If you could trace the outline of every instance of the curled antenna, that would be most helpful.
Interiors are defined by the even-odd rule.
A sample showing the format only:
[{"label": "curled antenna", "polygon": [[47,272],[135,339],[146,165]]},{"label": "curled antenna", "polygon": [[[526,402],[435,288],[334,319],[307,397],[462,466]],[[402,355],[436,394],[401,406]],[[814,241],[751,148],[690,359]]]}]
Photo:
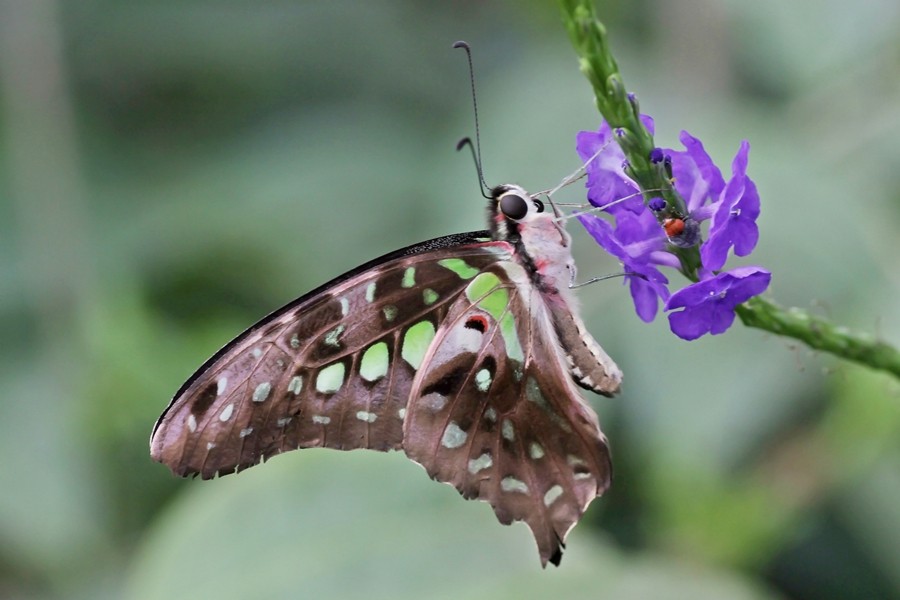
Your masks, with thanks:
[{"label": "curled antenna", "polygon": [[476,151],[471,139],[468,137],[464,137],[456,144],[456,150],[459,151],[466,146],[470,148],[473,160],[475,164],[479,180],[479,188],[482,196],[488,199],[492,197],[485,192],[486,185],[482,175],[479,159],[476,155]]},{"label": "curled antenna", "polygon": [[476,89],[475,85],[474,70],[470,47],[466,41],[458,41],[453,44],[453,48],[461,48],[465,50],[467,57],[475,123],[475,142],[474,147],[470,138],[466,137],[459,141],[457,145],[457,151],[467,144],[470,147],[476,167],[481,192],[484,197],[489,199],[490,197],[487,192],[488,188],[483,173],[480,144],[480,132],[478,115]]}]

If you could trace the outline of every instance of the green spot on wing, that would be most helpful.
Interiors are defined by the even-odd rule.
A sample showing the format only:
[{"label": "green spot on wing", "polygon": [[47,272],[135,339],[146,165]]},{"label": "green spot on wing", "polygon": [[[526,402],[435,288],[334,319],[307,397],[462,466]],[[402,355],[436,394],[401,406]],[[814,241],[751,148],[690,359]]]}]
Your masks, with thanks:
[{"label": "green spot on wing", "polygon": [[418,369],[435,335],[435,326],[429,321],[422,321],[415,324],[408,329],[404,335],[401,353],[402,358],[414,368],[412,369]]},{"label": "green spot on wing", "polygon": [[469,300],[473,302],[477,302],[486,295],[500,285],[500,280],[494,273],[486,272],[478,275],[466,288],[466,295]]},{"label": "green spot on wing", "polygon": [[[515,319],[511,312],[507,312],[500,320],[500,326],[501,332],[506,348],[507,354],[513,361],[524,362],[524,353],[518,335],[515,324]],[[517,381],[521,378],[520,374]]]},{"label": "green spot on wing", "polygon": [[337,392],[341,387],[343,383],[345,372],[345,367],[343,363],[337,362],[322,369],[318,374],[316,380],[316,388],[320,393],[329,394]]},{"label": "green spot on wing", "polygon": [[383,309],[383,313],[387,321],[390,322],[396,318],[398,311],[397,307],[393,305],[386,305]]},{"label": "green spot on wing", "polygon": [[470,279],[475,276],[480,272],[477,268],[472,267],[462,259],[456,258],[449,258],[438,261],[438,264],[454,272],[462,279]]},{"label": "green spot on wing", "polygon": [[478,303],[478,306],[490,314],[494,319],[499,320],[503,317],[509,303],[509,291],[503,288],[499,288],[487,295],[482,301]]},{"label": "green spot on wing", "polygon": [[408,267],[405,271],[400,285],[404,288],[412,288],[415,284],[415,267]]},{"label": "green spot on wing", "polygon": [[385,376],[388,372],[389,362],[388,347],[386,343],[382,341],[370,346],[364,353],[361,360],[360,369],[360,376],[367,381],[373,382]]},{"label": "green spot on wing", "polygon": [[425,304],[429,306],[435,302],[439,298],[439,294],[431,288],[426,288],[423,292],[423,299]]}]

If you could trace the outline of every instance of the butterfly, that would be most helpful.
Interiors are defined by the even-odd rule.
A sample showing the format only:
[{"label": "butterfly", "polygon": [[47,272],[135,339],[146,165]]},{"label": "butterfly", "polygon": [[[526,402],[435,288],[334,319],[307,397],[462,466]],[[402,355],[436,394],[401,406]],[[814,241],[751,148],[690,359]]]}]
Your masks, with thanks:
[{"label": "butterfly", "polygon": [[155,425],[150,442],[151,455],[179,476],[210,478],[247,469],[274,455],[299,448],[399,450],[424,467],[433,479],[454,485],[464,498],[488,501],[501,524],[524,521],[534,534],[542,565],[560,563],[565,538],[595,497],[605,492],[611,481],[610,452],[596,415],[582,397],[578,387],[608,396],[619,391],[622,372],[589,334],[578,314],[571,286],[576,278],[570,239],[557,210],[547,211],[540,199],[516,185],[500,185],[488,193],[488,230],[436,238],[387,254],[334,279],[260,320],[215,354],[181,388]]}]

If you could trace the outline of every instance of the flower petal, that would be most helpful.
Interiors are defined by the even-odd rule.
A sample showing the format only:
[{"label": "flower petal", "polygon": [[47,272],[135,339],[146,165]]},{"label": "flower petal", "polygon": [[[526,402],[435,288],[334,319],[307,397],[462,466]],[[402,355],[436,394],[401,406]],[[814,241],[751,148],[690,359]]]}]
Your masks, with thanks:
[{"label": "flower petal", "polygon": [[685,147],[685,151],[672,150],[668,151],[672,159],[672,170],[675,181],[675,188],[687,203],[688,212],[698,221],[702,221],[708,218],[707,211],[701,210],[708,202],[718,198],[725,186],[725,182],[719,170],[705,150],[701,141],[691,135],[686,131],[681,131],[680,140]]},{"label": "flower petal", "polygon": [[695,339],[708,332],[714,335],[723,333],[733,324],[735,317],[735,307],[752,297],[763,293],[771,281],[771,273],[759,267],[751,266],[738,268],[688,286],[672,294],[664,307],[666,311],[683,308],[681,312],[670,312],[668,316],[671,330],[680,337],[687,340]]},{"label": "flower petal", "polygon": [[726,262],[729,250],[733,248],[736,255],[745,256],[751,253],[757,244],[759,236],[758,227],[755,222],[760,212],[760,204],[758,192],[754,182],[746,174],[746,168],[748,163],[749,143],[744,139],[732,163],[733,174],[722,192],[720,201],[711,222],[708,239],[701,247],[701,259],[705,268],[715,271],[722,268]]},{"label": "flower petal", "polygon": [[671,331],[684,340],[691,341],[700,337],[709,332],[709,325],[704,318],[704,315],[694,315],[692,310],[679,311],[668,315]]}]

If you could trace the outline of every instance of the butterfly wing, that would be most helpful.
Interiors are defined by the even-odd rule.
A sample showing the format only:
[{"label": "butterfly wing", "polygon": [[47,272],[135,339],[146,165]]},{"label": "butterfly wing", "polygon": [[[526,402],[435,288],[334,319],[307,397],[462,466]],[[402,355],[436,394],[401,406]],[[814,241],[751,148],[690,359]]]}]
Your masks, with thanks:
[{"label": "butterfly wing", "polygon": [[485,241],[486,232],[475,232],[425,242],[377,259],[327,284],[266,317],[223,348],[184,385],[157,422],[150,443],[152,457],[180,476],[199,475],[205,479],[248,468],[272,455],[297,448],[318,447],[385,450],[401,448],[405,410],[416,371],[433,334],[468,283],[467,276],[511,255],[508,243]]},{"label": "butterfly wing", "polygon": [[594,412],[584,402],[565,363],[544,298],[517,263],[495,263],[475,276],[449,309],[413,383],[405,429],[404,448],[409,457],[423,465],[433,478],[454,485],[464,497],[488,500],[502,524],[522,519],[531,528],[539,548],[542,564],[559,562],[565,537],[595,497],[606,491],[611,479],[610,453]]}]

